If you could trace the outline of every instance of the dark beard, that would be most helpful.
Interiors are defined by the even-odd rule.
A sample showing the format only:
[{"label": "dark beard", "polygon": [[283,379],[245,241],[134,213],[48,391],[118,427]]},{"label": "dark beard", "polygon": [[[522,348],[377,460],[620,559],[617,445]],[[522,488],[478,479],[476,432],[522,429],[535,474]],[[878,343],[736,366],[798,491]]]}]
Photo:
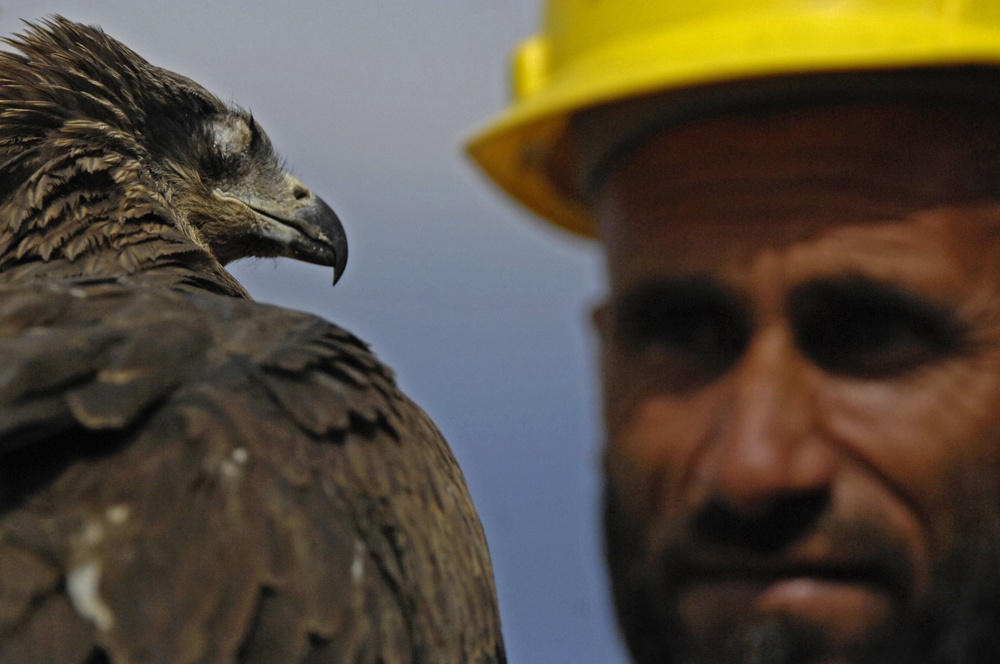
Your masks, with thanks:
[{"label": "dark beard", "polygon": [[755,625],[733,631],[732,637],[726,640],[722,648],[722,661],[740,662],[742,664],[800,664],[807,661],[808,654],[817,650],[821,640],[813,627],[796,623],[783,616],[775,616],[758,621]]},{"label": "dark beard", "polygon": [[[960,516],[957,541],[966,545],[955,551],[941,567],[933,592],[933,598],[925,619],[913,630],[917,635],[913,651],[916,658],[909,661],[939,664],[994,664],[1000,661],[1000,496],[982,491],[971,491],[976,482],[967,482],[963,494],[963,506],[956,511]],[[885,657],[879,662],[893,664],[902,660]]]},{"label": "dark beard", "polygon": [[[984,492],[972,491],[966,482],[961,493],[961,507],[953,511],[962,519],[956,526],[960,547],[935,566],[930,598],[919,612],[904,612],[897,624],[885,627],[866,644],[863,652],[847,653],[847,661],[869,664],[995,664],[1000,661],[1000,506],[994,504],[1000,497],[991,496],[988,504]],[[823,636],[815,627],[785,616],[759,617],[729,631],[712,654],[694,652],[677,619],[664,604],[665,595],[656,589],[662,580],[656,574],[666,567],[637,564],[643,533],[605,491],[605,544],[620,627],[636,664],[690,664],[705,662],[733,664],[803,664],[820,660],[826,649]]]}]

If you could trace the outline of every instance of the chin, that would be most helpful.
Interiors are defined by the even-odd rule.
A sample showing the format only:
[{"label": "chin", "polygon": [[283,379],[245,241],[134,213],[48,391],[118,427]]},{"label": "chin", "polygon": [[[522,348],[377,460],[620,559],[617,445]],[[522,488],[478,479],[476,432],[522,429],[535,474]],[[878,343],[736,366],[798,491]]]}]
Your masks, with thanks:
[{"label": "chin", "polygon": [[620,627],[635,664],[996,664],[1000,659],[1000,587],[995,576],[1000,566],[987,578],[980,574],[967,575],[960,581],[949,573],[939,578],[941,584],[923,607],[896,606],[891,613],[864,625],[800,611],[794,613],[750,611],[739,613],[739,607],[724,608],[711,624],[701,622],[695,625],[681,615],[677,597],[659,590],[663,584],[633,559],[628,566],[613,553],[617,548],[609,542],[612,585]]},{"label": "chin", "polygon": [[[993,514],[959,526],[961,549],[939,554],[929,575],[931,588],[919,598],[898,593],[878,610],[879,603],[864,593],[841,588],[830,591],[840,597],[840,609],[833,610],[831,598],[803,605],[789,586],[776,593],[773,587],[763,593],[753,587],[722,592],[707,587],[691,602],[691,588],[696,587],[684,571],[653,562],[661,558],[650,547],[649,524],[635,519],[606,492],[604,509],[605,545],[615,606],[621,631],[635,664],[996,664],[1000,659],[1000,519]],[[859,609],[849,609],[853,600]]]},{"label": "chin", "polygon": [[[877,627],[862,635],[856,634],[848,638],[835,626],[816,624],[797,616],[773,614],[747,617],[728,631],[717,635],[709,641],[699,639],[694,649],[684,661],[691,663],[738,664],[869,664],[885,661],[884,654],[891,637],[890,633]],[[900,662],[917,662],[921,660],[893,659]]]},{"label": "chin", "polygon": [[875,625],[866,631],[845,630],[842,625],[819,623],[802,616],[778,613],[752,613],[719,620],[713,624],[694,629],[669,608],[651,606],[649,593],[641,590],[628,597],[617,587],[619,615],[621,626],[636,664],[914,664],[931,664],[915,654],[920,651],[907,638],[898,638],[906,633],[897,626]]}]

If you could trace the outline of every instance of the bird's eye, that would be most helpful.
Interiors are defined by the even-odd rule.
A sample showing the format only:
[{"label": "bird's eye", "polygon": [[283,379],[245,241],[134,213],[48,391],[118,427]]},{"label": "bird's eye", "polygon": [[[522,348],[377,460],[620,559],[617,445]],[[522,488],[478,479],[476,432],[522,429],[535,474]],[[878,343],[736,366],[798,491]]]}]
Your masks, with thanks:
[{"label": "bird's eye", "polygon": [[260,141],[259,130],[253,122],[234,114],[227,114],[215,118],[206,126],[208,151],[202,167],[209,177],[220,177],[240,171],[244,164],[248,163],[255,141]]},{"label": "bird's eye", "polygon": [[224,161],[232,161],[245,157],[248,153],[254,138],[255,124],[249,124],[241,118],[228,116],[214,121],[210,128],[210,140],[216,157]]}]

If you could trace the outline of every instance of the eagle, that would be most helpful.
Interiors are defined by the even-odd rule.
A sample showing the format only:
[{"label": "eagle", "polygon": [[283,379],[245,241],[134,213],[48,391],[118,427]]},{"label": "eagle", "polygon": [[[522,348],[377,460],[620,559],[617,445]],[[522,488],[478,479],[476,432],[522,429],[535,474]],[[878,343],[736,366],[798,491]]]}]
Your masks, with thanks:
[{"label": "eagle", "polygon": [[505,660],[492,568],[482,528],[454,455],[429,417],[398,388],[392,372],[350,332],[312,315],[254,302],[223,265],[241,257],[285,256],[334,268],[334,283],[348,259],[344,228],[329,206],[282,166],[268,137],[248,111],[224,103],[190,79],[150,64],[101,30],[57,16],[27,25],[0,55],[0,662],[82,664],[306,663],[497,663]]}]

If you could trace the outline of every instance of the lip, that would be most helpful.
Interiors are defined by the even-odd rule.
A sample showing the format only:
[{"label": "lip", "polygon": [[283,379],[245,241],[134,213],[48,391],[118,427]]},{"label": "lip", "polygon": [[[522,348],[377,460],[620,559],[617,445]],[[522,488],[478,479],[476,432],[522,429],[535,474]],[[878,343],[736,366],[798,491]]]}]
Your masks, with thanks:
[{"label": "lip", "polygon": [[898,592],[894,584],[879,567],[868,565],[811,565],[805,565],[704,569],[696,573],[692,569],[675,583],[677,607],[682,617],[693,627],[711,625],[732,624],[750,615],[784,615],[846,634],[866,631],[888,620],[897,602]]},{"label": "lip", "polygon": [[859,546],[854,545],[841,552],[828,540],[816,537],[780,555],[765,555],[696,547],[667,553],[661,560],[665,580],[674,579],[673,585],[720,582],[750,582],[767,585],[794,578],[810,578],[834,584],[864,585],[882,588],[887,593],[899,596],[909,594],[911,573],[908,565],[890,559],[887,555],[858,554]]},{"label": "lip", "polygon": [[799,610],[806,609],[812,611],[818,609],[829,610],[839,603],[847,614],[853,608],[863,611],[868,604],[888,605],[891,601],[889,592],[881,586],[864,582],[858,579],[847,579],[837,580],[816,576],[794,576],[780,578],[765,586],[756,599],[757,608],[764,612]]}]

